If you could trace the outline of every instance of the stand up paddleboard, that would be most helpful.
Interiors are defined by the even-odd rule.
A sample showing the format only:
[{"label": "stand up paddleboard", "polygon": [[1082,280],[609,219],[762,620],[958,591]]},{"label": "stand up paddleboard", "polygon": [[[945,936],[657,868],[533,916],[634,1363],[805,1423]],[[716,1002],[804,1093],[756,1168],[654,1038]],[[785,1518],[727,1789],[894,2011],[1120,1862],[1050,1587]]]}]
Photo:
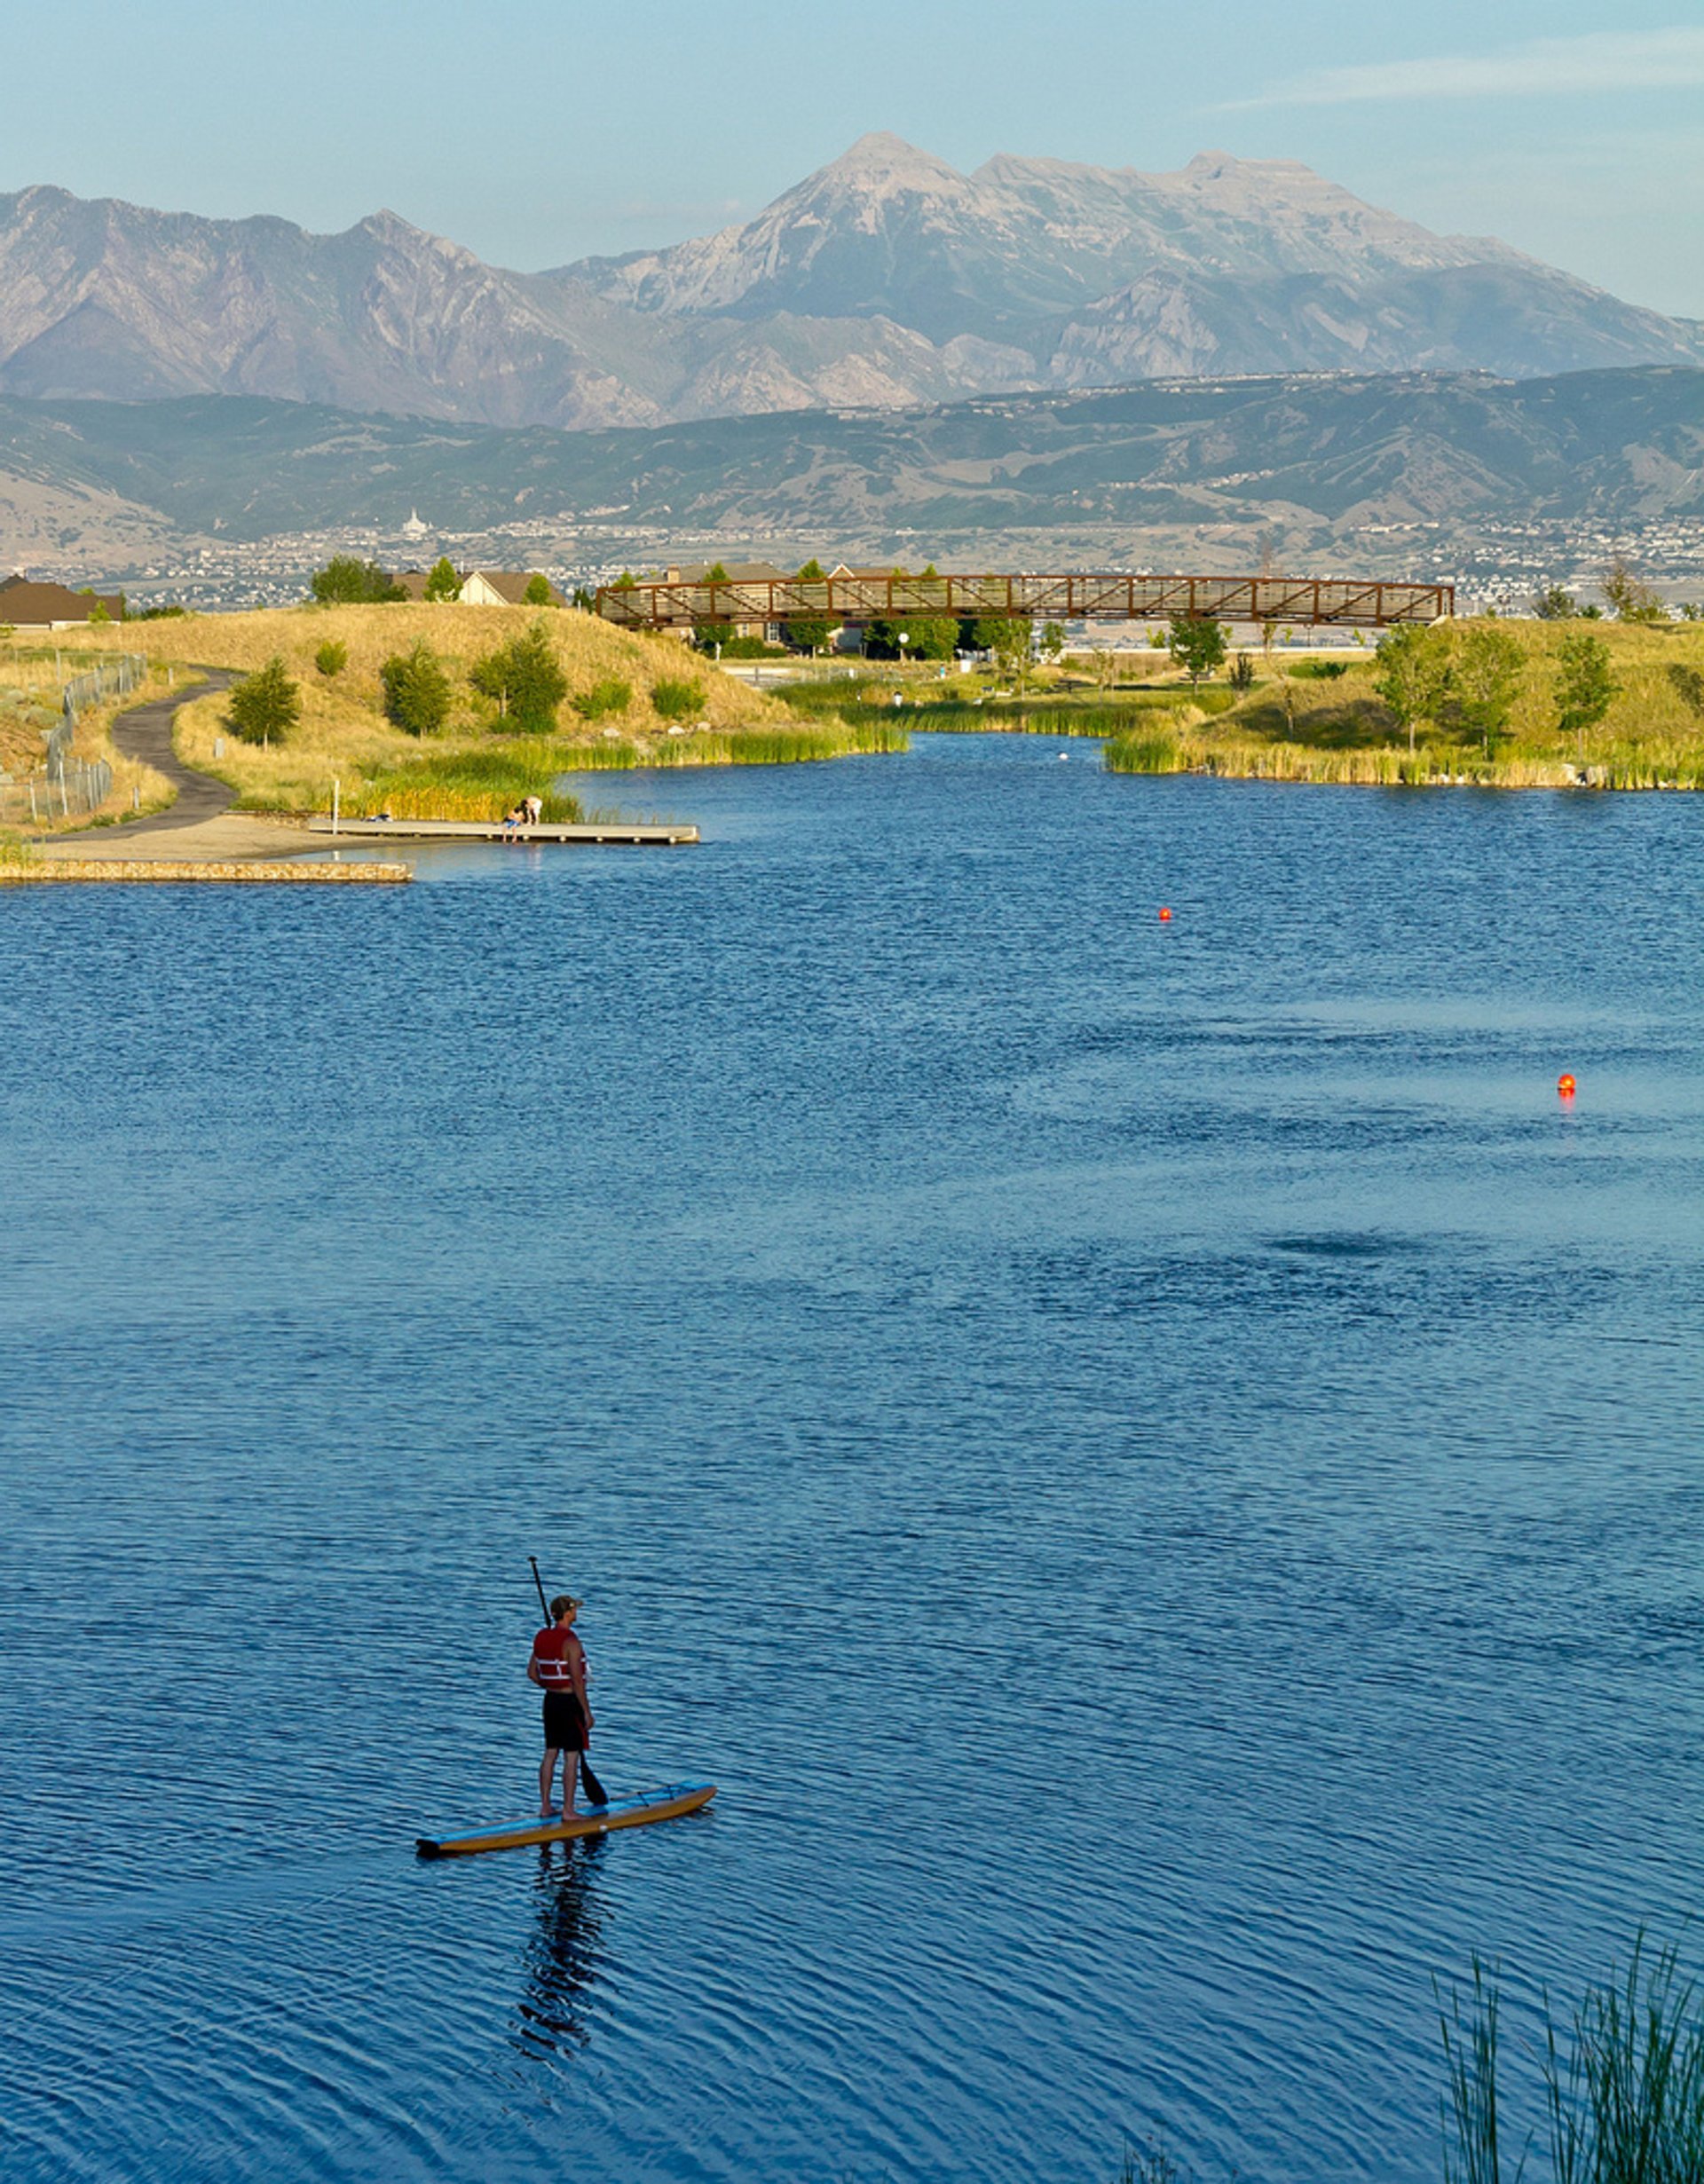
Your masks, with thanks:
[{"label": "stand up paddleboard", "polygon": [[704,1807],[716,1793],[716,1786],[708,1782],[677,1785],[618,1800],[560,1820],[532,1819],[450,1837],[417,1839],[417,1852],[422,1857],[437,1858],[545,1844],[612,1832],[667,1819]]}]

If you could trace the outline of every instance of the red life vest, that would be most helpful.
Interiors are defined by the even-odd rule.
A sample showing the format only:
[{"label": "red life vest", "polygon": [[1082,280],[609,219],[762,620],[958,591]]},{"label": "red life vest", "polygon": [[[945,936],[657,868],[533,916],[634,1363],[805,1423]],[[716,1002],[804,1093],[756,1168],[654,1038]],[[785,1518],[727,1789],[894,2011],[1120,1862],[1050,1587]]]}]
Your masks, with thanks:
[{"label": "red life vest", "polygon": [[554,1626],[538,1632],[533,1643],[533,1656],[538,1667],[540,1683],[544,1689],[572,1690],[575,1688],[575,1679],[568,1657],[569,1648],[577,1643],[572,1628]]}]

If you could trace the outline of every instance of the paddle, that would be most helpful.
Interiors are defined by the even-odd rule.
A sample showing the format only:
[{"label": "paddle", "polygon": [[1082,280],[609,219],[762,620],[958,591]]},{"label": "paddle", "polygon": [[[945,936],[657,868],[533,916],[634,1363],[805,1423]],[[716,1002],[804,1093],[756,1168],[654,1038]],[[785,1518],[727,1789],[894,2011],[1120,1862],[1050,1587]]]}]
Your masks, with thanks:
[{"label": "paddle", "polygon": [[[590,1764],[588,1754],[582,1750],[579,1756],[580,1770],[587,1793],[594,1807],[606,1807],[610,1801]],[[538,1592],[540,1607],[547,1627],[552,1620],[548,1605],[536,1558],[529,1555],[529,1560]]]}]

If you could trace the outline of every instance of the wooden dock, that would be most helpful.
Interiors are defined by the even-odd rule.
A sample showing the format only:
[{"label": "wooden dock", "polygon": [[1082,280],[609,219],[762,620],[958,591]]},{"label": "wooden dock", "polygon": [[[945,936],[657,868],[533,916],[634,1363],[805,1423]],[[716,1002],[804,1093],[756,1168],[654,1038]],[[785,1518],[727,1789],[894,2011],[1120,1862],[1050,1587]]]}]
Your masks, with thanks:
[{"label": "wooden dock", "polygon": [[311,833],[352,841],[442,840],[486,842],[609,845],[647,847],[698,843],[700,838],[697,825],[605,824],[506,825],[492,823],[403,818],[384,820],[316,817],[306,822]]}]

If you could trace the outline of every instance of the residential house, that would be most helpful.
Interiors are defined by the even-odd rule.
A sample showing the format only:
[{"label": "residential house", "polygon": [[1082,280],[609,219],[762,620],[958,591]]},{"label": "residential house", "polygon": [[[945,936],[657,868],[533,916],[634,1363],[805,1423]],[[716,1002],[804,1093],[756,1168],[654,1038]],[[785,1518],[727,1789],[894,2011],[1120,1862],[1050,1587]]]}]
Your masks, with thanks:
[{"label": "residential house", "polygon": [[[540,572],[522,571],[476,570],[467,573],[460,595],[461,603],[477,605],[518,605],[527,603],[525,594]],[[557,587],[546,577],[548,605],[564,608],[568,603]]]},{"label": "residential house", "polygon": [[74,591],[59,583],[32,581],[19,572],[0,583],[0,624],[21,629],[57,631],[86,626],[99,608],[103,619],[116,622],[124,617],[125,602],[122,594],[103,596]]},{"label": "residential house", "polygon": [[[539,572],[492,570],[456,571],[461,587],[457,596],[459,603],[477,605],[517,605],[527,603],[525,595]],[[400,573],[393,580],[410,601],[423,600],[430,572],[414,569]],[[546,579],[550,606],[564,607],[568,603],[556,586]]]}]

